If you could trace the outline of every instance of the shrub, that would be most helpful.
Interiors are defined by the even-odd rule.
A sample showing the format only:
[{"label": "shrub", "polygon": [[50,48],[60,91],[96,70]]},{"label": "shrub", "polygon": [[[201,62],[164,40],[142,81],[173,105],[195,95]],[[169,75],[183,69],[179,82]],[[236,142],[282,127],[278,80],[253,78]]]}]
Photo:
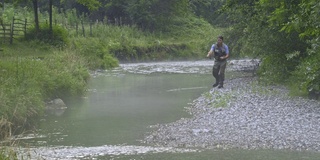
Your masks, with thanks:
[{"label": "shrub", "polygon": [[320,59],[320,39],[314,39],[308,43],[312,44],[311,45],[311,46],[307,51],[308,55],[307,57],[301,60],[301,62],[297,68],[293,73],[293,75],[290,80],[291,80],[291,84],[292,90],[298,93],[305,95],[309,92],[314,92],[312,91],[319,92],[320,90],[320,80],[319,82],[320,76],[320,67],[319,63]]},{"label": "shrub", "polygon": [[45,57],[43,61],[46,65],[46,73],[39,77],[40,85],[43,88],[42,92],[46,99],[60,98],[64,100],[68,97],[77,96],[81,95],[85,93],[87,81],[89,80],[90,76],[87,69],[85,60],[74,52],[70,51],[65,51],[63,52],[58,52],[50,56]]},{"label": "shrub", "polygon": [[8,147],[1,147],[0,150],[0,160],[18,160],[18,157],[16,151],[15,152],[12,148]]},{"label": "shrub", "polygon": [[17,126],[24,127],[31,123],[32,123],[32,117],[36,117],[42,114],[44,105],[43,98],[41,95],[41,89],[38,83],[38,78],[45,73],[44,68],[42,64],[32,59],[28,58],[17,58],[13,59],[5,60],[0,61],[1,76],[0,83],[0,97],[1,107],[0,116],[8,120],[17,130]]},{"label": "shrub", "polygon": [[67,30],[58,25],[53,25],[52,28],[52,33],[48,24],[43,24],[41,25],[40,26],[40,30],[37,34],[35,27],[33,27],[27,31],[26,36],[26,40],[36,40],[61,48],[66,46],[69,42],[68,38],[68,34]]},{"label": "shrub", "polygon": [[73,41],[73,45],[72,47],[79,53],[87,59],[88,63],[87,63],[89,68],[91,69],[95,69],[99,68],[103,69],[107,69],[118,66],[118,60],[113,57],[110,53],[109,51],[107,42],[102,41],[97,38],[78,38]]},{"label": "shrub", "polygon": [[87,82],[90,76],[84,62],[80,56],[72,52],[64,53],[56,53],[46,57],[42,60],[35,58],[10,58],[0,61],[0,72],[1,76],[0,81],[0,117],[9,122],[4,125],[11,124],[14,128],[11,130],[22,129],[31,124],[36,124],[34,119],[43,114],[44,110],[45,101],[55,98],[60,98],[64,100],[68,99],[70,97],[85,94]]}]

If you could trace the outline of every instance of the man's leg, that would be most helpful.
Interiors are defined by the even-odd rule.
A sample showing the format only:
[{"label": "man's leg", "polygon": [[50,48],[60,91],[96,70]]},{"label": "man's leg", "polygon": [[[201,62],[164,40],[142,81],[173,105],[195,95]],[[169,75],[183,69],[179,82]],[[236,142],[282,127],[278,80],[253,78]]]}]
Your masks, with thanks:
[{"label": "man's leg", "polygon": [[216,62],[215,60],[214,65],[212,71],[213,77],[214,77],[216,81],[213,85],[213,87],[214,87],[218,86],[219,82],[219,74],[220,66],[219,62]]},{"label": "man's leg", "polygon": [[225,75],[226,63],[227,65],[226,61],[219,63],[221,64],[220,67],[219,79],[220,81],[219,80],[219,84],[218,88],[223,88],[224,78],[225,80]]}]

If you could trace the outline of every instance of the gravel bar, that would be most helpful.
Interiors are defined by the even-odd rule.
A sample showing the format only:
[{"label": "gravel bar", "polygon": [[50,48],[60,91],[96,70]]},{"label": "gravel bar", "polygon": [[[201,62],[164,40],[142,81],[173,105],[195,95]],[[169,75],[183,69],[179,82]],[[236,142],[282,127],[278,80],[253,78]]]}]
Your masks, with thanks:
[{"label": "gravel bar", "polygon": [[186,109],[192,115],[191,118],[183,118],[175,122],[167,124],[161,124],[153,126],[155,129],[145,137],[144,142],[150,144],[158,146],[181,147],[197,147],[208,149],[229,149],[233,148],[242,149],[283,149],[301,151],[320,151],[320,101],[307,99],[299,97],[290,97],[286,88],[279,86],[260,86],[254,77],[247,77],[227,80],[223,89],[213,88],[208,92],[203,94],[197,99]]}]

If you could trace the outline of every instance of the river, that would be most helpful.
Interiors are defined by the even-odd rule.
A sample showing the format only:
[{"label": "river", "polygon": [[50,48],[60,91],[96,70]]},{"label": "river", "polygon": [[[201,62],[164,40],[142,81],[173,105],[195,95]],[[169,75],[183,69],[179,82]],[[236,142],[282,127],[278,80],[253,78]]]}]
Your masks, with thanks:
[{"label": "river", "polygon": [[[303,152],[280,150],[276,151],[266,150],[206,150],[199,148],[177,148],[153,146],[148,145],[141,142],[149,132],[153,130],[152,125],[168,123],[184,118],[191,117],[184,109],[189,106],[191,102],[205,92],[210,90],[211,86],[214,81],[211,72],[213,61],[185,61],[180,62],[137,63],[131,64],[121,64],[119,68],[106,71],[99,71],[92,73],[87,94],[79,100],[73,100],[68,103],[68,108],[62,115],[48,115],[43,118],[37,130],[32,133],[24,134],[14,138],[21,147],[19,150],[19,156],[23,156],[26,159],[182,159],[256,159],[314,159],[318,158],[320,154],[316,153]],[[252,73],[233,72],[230,65],[226,75],[228,79],[240,76],[250,76]]]}]

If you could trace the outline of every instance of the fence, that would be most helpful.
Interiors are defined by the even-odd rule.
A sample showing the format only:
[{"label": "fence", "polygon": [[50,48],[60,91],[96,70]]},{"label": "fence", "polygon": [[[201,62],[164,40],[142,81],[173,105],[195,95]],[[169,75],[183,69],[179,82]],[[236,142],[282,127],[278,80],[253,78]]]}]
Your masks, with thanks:
[{"label": "fence", "polygon": [[[11,24],[5,24],[1,22],[0,23],[0,43],[8,43],[12,44],[14,39],[18,38],[16,37],[21,37],[26,36],[27,30],[30,25],[31,27],[31,23],[28,22],[27,19],[21,20],[23,19],[17,19],[13,17],[12,22]],[[120,17],[120,19],[114,19],[114,21],[98,21],[92,22],[94,21],[88,22],[84,22],[83,20],[79,20],[73,23],[64,22],[60,22],[60,23],[55,20],[55,24],[59,23],[60,24],[65,28],[67,29],[71,29],[72,28],[76,30],[76,35],[85,37],[88,36],[92,36],[92,31],[94,26],[99,24],[102,25],[110,25],[110,24],[119,26],[123,25],[123,21]],[[89,29],[84,27],[89,25]],[[47,20],[46,23],[48,23]]]},{"label": "fence", "polygon": [[[93,31],[95,26],[104,25],[112,25],[121,26],[128,25],[129,23],[129,21],[120,17],[121,18],[116,18],[112,20],[108,19],[92,21],[88,20],[78,19],[71,22],[67,20],[59,20],[61,21],[55,20],[54,23],[57,24],[58,24],[62,26],[68,30],[75,30],[76,35],[79,36],[85,36],[83,37],[93,36]],[[46,23],[48,23],[47,20]]]},{"label": "fence", "polygon": [[15,19],[14,16],[11,24],[7,24],[1,23],[0,34],[0,42],[3,43],[8,43],[12,44],[14,39],[18,37],[25,36],[26,34],[27,29],[28,25],[27,19],[23,20],[19,19]]}]

